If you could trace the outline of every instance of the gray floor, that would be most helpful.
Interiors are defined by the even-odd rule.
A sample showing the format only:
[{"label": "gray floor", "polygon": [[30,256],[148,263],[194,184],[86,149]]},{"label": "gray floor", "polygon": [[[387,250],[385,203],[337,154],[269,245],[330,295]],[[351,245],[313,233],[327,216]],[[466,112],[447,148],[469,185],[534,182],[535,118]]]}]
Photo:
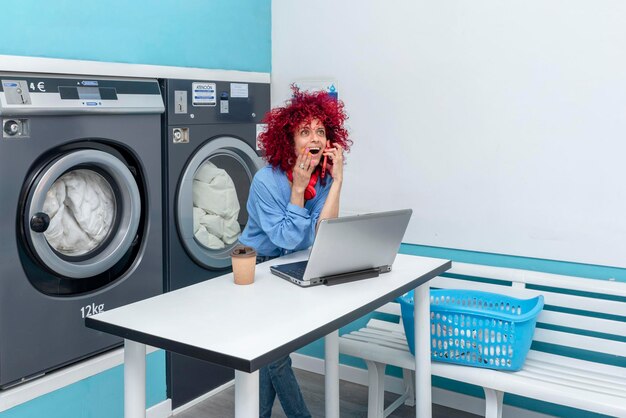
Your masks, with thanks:
[{"label": "gray floor", "polygon": [[[175,418],[229,418],[234,417],[234,387],[231,387],[192,407],[176,415]],[[367,416],[367,387],[347,382],[340,381],[340,418],[361,418]],[[314,418],[324,417],[324,376],[318,374],[294,369],[307,404]],[[435,405],[433,405],[433,418],[477,418],[479,416]],[[415,409],[403,405],[390,415],[391,418],[415,418]],[[277,400],[273,409],[272,418],[286,418]],[[393,394],[386,393],[386,404],[391,403],[395,398]]]}]

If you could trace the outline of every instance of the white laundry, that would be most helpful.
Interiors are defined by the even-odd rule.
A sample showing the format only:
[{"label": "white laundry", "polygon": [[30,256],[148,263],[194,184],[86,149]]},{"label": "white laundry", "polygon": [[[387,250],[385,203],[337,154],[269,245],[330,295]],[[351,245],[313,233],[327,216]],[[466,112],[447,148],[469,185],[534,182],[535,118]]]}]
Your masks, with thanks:
[{"label": "white laundry", "polygon": [[195,176],[193,184],[193,226],[195,238],[206,247],[212,249],[220,249],[235,242],[239,236],[241,231],[240,226],[237,220],[240,208],[234,183],[225,171],[206,161],[198,170]]},{"label": "white laundry", "polygon": [[106,180],[98,174],[90,170],[74,170],[62,176],[54,182],[47,194],[42,210],[50,217],[50,224],[44,234],[51,247],[64,254],[77,256],[84,254],[94,249],[107,237],[112,225],[115,214],[115,199],[112,191]]},{"label": "white laundry", "polygon": [[225,246],[224,242],[214,235],[210,233],[204,228],[200,228],[194,235],[195,239],[199,241],[201,244],[210,249],[215,250],[223,249]]},{"label": "white laundry", "polygon": [[241,231],[236,219],[230,219],[226,220],[216,215],[208,214],[202,209],[194,207],[193,212],[194,235],[196,239],[206,247],[215,250],[222,249],[227,245],[233,244],[237,239]]}]

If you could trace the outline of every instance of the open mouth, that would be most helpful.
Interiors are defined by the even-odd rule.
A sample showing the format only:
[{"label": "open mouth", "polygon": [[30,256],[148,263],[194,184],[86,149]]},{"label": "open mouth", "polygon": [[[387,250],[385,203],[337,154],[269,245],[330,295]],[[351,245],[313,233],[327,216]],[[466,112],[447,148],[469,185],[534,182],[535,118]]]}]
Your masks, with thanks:
[{"label": "open mouth", "polygon": [[321,150],[321,148],[311,148],[310,147],[309,152],[314,155],[318,154]]}]

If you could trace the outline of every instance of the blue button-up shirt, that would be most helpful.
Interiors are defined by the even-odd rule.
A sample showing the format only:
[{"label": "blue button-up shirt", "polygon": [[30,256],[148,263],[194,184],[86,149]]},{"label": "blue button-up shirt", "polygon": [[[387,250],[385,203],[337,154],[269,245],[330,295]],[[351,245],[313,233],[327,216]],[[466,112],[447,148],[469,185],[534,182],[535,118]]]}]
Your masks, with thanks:
[{"label": "blue button-up shirt", "polygon": [[319,180],[315,186],[316,196],[312,199],[305,202],[304,209],[291,203],[291,187],[285,172],[278,168],[267,166],[257,172],[252,182],[247,204],[248,222],[239,240],[242,244],[255,248],[259,256],[278,256],[291,252],[306,249],[312,245],[315,235],[316,225],[325,202],[333,179],[329,175],[324,187]]}]

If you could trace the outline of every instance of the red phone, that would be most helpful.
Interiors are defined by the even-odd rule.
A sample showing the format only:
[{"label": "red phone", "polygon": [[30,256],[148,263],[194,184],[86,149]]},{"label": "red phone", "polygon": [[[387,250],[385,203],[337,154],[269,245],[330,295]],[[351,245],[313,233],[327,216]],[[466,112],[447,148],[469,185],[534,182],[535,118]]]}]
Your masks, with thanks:
[{"label": "red phone", "polygon": [[[323,155],[322,169],[321,176],[323,179],[325,176],[326,169],[327,163],[327,156],[325,155]],[[327,147],[329,147],[330,141],[327,141]]]}]

